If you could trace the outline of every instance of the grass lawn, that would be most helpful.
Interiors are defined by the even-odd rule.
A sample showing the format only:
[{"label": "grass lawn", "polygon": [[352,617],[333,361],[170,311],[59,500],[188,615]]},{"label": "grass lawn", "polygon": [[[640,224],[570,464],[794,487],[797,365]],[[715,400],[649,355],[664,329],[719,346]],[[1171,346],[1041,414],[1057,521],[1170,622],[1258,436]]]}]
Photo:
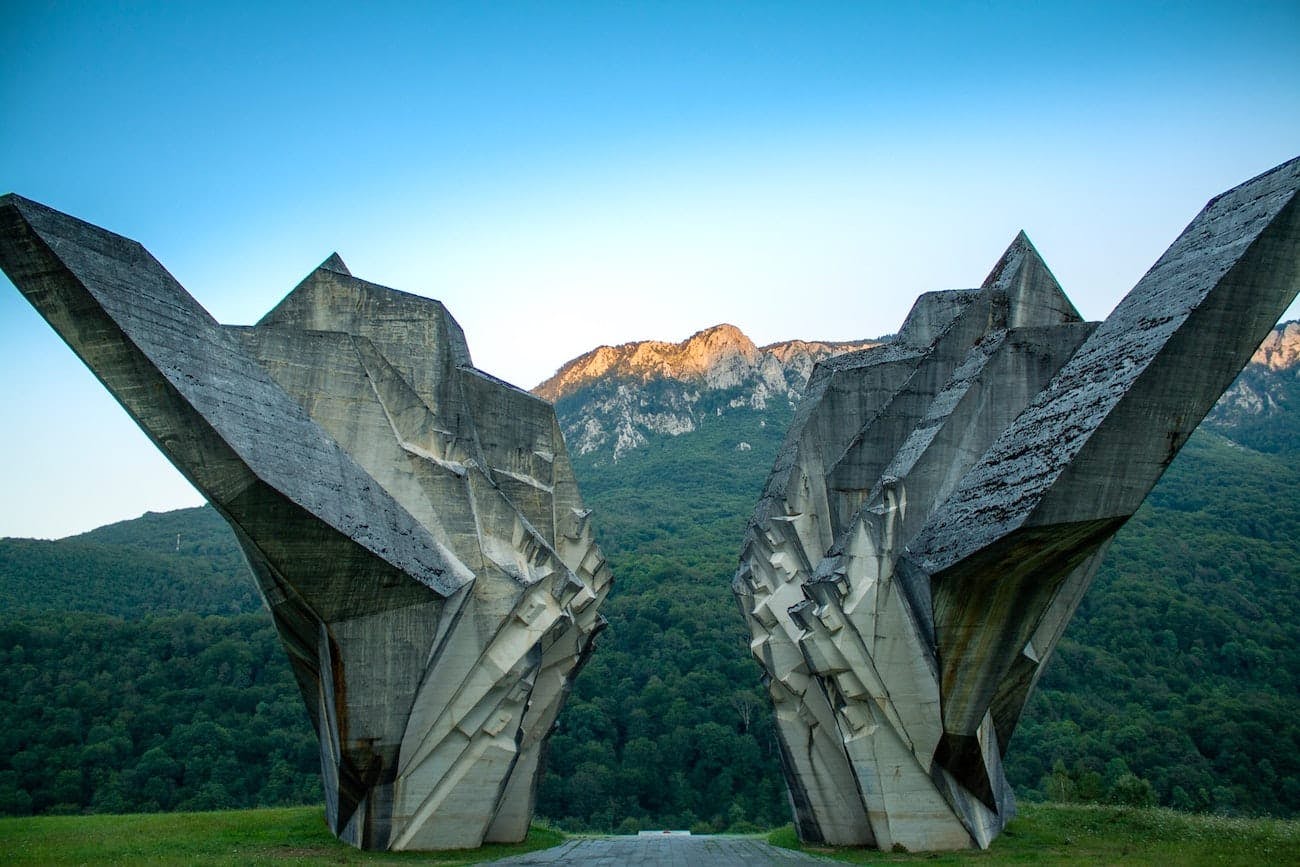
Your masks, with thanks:
[{"label": "grass lawn", "polygon": [[545,848],[563,841],[561,833],[534,826],[523,844],[489,845],[479,849],[437,853],[366,853],[338,841],[326,828],[322,806],[216,812],[116,815],[49,816],[0,819],[0,862],[7,864],[56,865],[93,864],[150,864],[201,865],[270,863],[278,865],[351,864],[374,865],[424,863],[464,865]]},{"label": "grass lawn", "polygon": [[767,838],[771,844],[852,863],[923,862],[930,864],[982,863],[1162,865],[1215,865],[1228,864],[1271,865],[1300,864],[1300,820],[1238,819],[1181,813],[1161,808],[1134,808],[1065,804],[1021,804],[1018,815],[986,852],[974,850],[954,853],[906,854],[854,848],[829,849],[800,845],[791,825],[776,830]]}]

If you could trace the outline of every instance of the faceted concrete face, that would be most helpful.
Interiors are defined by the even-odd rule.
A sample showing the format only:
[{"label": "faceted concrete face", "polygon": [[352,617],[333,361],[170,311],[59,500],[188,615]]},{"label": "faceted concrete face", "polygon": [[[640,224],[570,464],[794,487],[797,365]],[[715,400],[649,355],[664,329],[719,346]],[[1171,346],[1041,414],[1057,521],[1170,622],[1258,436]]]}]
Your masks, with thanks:
[{"label": "faceted concrete face", "polygon": [[1025,236],[1017,237],[980,289],[922,295],[893,341],[819,364],[751,521],[733,587],[774,701],[786,778],[799,834],[808,842],[931,850],[987,846],[1015,812],[1001,761],[1026,700],[1118,528],[1132,515],[1186,440],[1300,290],[1300,158],[1219,196],[1205,208],[1105,322],[1084,324]]},{"label": "faceted concrete face", "polygon": [[340,838],[366,849],[438,849],[522,840],[531,818],[541,753],[558,711],[604,620],[596,611],[610,586],[551,406],[474,368],[460,327],[440,303],[359,280],[333,255],[254,327],[219,326],[139,244],[11,194],[0,199],[0,266],[156,444],[232,525],[260,585],[319,736],[328,821]]}]

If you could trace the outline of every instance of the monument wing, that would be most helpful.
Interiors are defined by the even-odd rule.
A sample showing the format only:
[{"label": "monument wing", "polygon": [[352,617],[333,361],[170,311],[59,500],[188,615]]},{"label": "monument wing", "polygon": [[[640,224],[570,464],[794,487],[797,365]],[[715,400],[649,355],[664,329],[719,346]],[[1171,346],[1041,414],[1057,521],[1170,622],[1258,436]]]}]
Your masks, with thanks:
[{"label": "monument wing", "polygon": [[473,368],[462,330],[441,303],[355,279],[337,255],[329,257],[255,327],[219,326],[140,244],[17,196],[0,197],[0,266],[155,443],[232,526],[269,607],[319,737],[327,819],[340,838],[367,849],[455,848],[523,839],[531,819],[541,750],[572,682],[604,622],[597,610],[610,585],[551,405]]},{"label": "monument wing", "polygon": [[919,299],[896,338],[884,345],[819,364],[751,521],[733,586],[774,701],[783,766],[800,836],[807,841],[927,850],[986,847],[1014,813],[1014,800],[1000,763],[1025,702],[1116,532],[1134,511],[1300,290],[1300,158],[1212,199],[1105,322],[1084,324],[1023,232],[1016,238],[979,289],[930,293]]}]

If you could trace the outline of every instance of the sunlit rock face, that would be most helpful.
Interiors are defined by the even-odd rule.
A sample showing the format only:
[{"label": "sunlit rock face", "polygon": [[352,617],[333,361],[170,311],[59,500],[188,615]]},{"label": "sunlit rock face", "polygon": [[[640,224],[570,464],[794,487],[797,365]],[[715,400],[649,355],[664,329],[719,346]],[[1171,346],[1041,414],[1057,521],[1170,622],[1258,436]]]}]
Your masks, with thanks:
[{"label": "sunlit rock face", "polygon": [[359,280],[333,255],[254,327],[221,326],[139,244],[12,194],[0,200],[0,266],[167,456],[233,526],[273,617],[320,740],[327,818],[338,837],[366,849],[441,849],[524,839],[532,813],[541,751],[570,685],[604,622],[596,610],[611,585],[550,404],[474,369],[461,329],[440,303]]},{"label": "sunlit rock face", "polygon": [[564,433],[575,454],[603,463],[615,463],[659,437],[689,434],[719,415],[750,411],[779,413],[792,410],[801,396],[814,362],[832,355],[874,345],[874,341],[839,343],[792,340],[758,347],[735,326],[723,324],[700,331],[680,343],[646,341],[600,347],[564,364],[555,375],[535,388],[534,393],[558,405],[565,428]]},{"label": "sunlit rock face", "polygon": [[1251,428],[1281,425],[1287,412],[1295,410],[1300,394],[1300,320],[1278,324],[1261,345],[1242,374],[1224,394],[1204,422],[1217,431],[1225,433]]},{"label": "sunlit rock face", "polygon": [[1292,321],[1279,326],[1268,336],[1252,358],[1252,363],[1260,364],[1274,371],[1288,370],[1300,365],[1300,322]]},{"label": "sunlit rock face", "polygon": [[924,851],[987,846],[1015,812],[1001,760],[1030,692],[1117,531],[1131,515],[1300,290],[1300,160],[1293,160],[1212,200],[1103,323],[1084,323],[1024,234],[1017,237],[979,289],[930,293],[918,299],[896,339],[819,363],[747,531],[734,589],[774,701],[785,774],[799,835],[806,841]]}]

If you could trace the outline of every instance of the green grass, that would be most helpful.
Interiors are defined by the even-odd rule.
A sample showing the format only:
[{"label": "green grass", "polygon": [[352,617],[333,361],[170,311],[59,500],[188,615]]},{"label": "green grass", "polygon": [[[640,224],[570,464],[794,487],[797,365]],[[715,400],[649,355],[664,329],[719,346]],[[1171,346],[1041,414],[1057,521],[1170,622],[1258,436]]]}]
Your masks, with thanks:
[{"label": "green grass", "polygon": [[321,806],[215,812],[118,815],[52,816],[0,819],[0,862],[7,864],[58,865],[105,864],[215,865],[265,863],[280,865],[351,864],[373,865],[427,863],[446,865],[472,864],[558,845],[565,837],[559,832],[534,826],[523,843],[509,845],[493,844],[479,849],[432,853],[372,853],[359,851],[337,840],[326,827]]},{"label": "green grass", "polygon": [[[491,845],[475,850],[434,853],[366,853],[339,842],[327,831],[320,806],[220,812],[118,815],[52,816],[0,819],[0,863],[52,865],[135,863],[190,865],[243,864],[307,865],[312,864],[472,864],[554,846],[565,838],[560,832],[534,825],[523,844]],[[1238,819],[1180,813],[1163,808],[1141,809],[1087,805],[1027,804],[987,851],[911,854],[849,848],[802,847],[788,824],[767,836],[770,843],[851,863],[920,862],[939,864],[982,863],[1181,865],[1300,865],[1300,820]]]},{"label": "green grass", "polygon": [[1047,864],[1204,865],[1240,864],[1259,865],[1300,864],[1300,820],[1239,819],[1181,813],[1163,808],[1125,808],[1093,805],[1023,804],[1018,815],[986,851],[907,854],[856,848],[825,848],[801,845],[790,824],[770,833],[768,843],[850,863],[919,862],[938,864],[976,863],[991,864],[1018,863]]}]

